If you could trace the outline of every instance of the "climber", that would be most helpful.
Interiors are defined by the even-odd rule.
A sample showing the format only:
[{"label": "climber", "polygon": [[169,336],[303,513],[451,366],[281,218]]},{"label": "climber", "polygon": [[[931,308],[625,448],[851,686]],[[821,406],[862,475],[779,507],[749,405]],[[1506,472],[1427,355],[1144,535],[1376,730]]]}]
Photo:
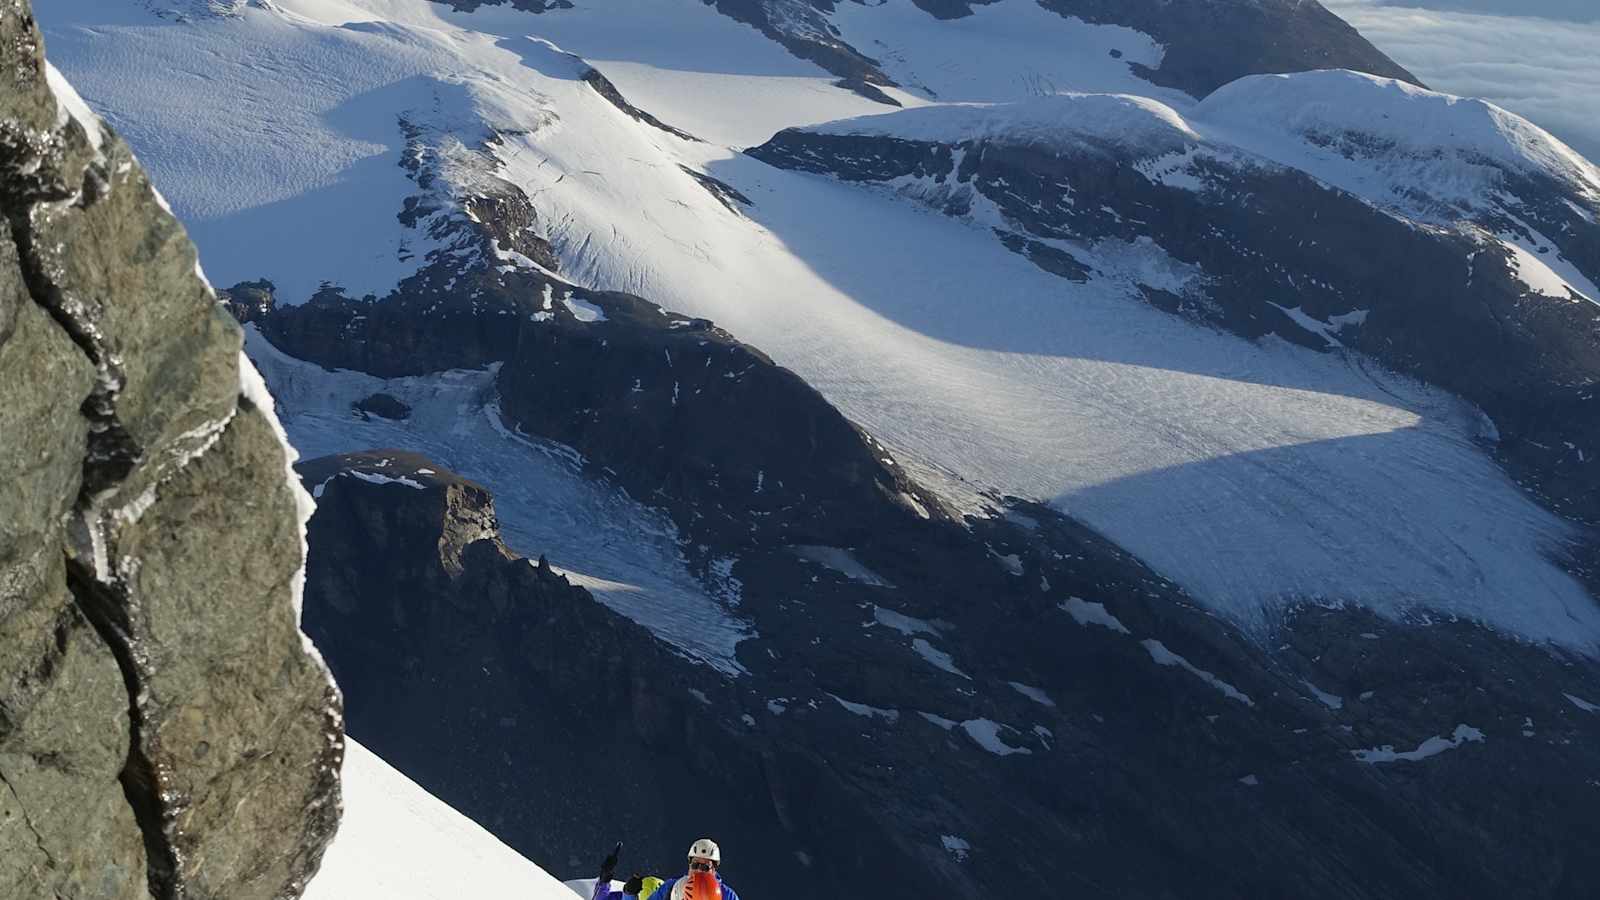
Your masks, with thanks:
[{"label": "climber", "polygon": [[702,838],[693,843],[688,852],[689,871],[686,875],[663,883],[650,895],[642,896],[640,900],[739,900],[737,893],[723,882],[718,870],[721,861],[720,850],[717,844],[708,838]]},{"label": "climber", "polygon": [[[694,842],[688,853],[688,874],[665,882],[653,876],[641,876],[636,873],[624,884],[622,896],[639,900],[739,900],[737,893],[723,882],[718,871],[721,862],[720,849],[714,841],[704,838]],[[611,885],[622,846],[620,842],[613,851],[602,863],[592,900],[612,900],[617,897]]]}]

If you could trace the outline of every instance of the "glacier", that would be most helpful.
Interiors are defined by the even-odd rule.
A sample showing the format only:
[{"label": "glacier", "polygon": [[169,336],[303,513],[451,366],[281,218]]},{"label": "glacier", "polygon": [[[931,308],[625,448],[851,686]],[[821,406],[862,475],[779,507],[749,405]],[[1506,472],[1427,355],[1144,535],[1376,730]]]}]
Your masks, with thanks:
[{"label": "glacier", "polygon": [[[1109,274],[1078,285],[1051,276],[990,240],[983,223],[951,220],[892,194],[769,167],[738,151],[781,128],[861,118],[888,109],[837,87],[775,45],[691,0],[627,3],[629,15],[608,16],[594,3],[534,16],[496,7],[464,14],[418,0],[281,0],[228,17],[181,23],[76,0],[58,0],[39,11],[53,58],[94,107],[125,134],[172,198],[220,283],[266,276],[294,303],[325,281],[376,293],[417,266],[427,246],[393,218],[412,188],[399,167],[402,116],[474,141],[494,132],[496,173],[532,197],[564,277],[586,287],[634,292],[680,314],[707,317],[799,374],[956,508],[980,515],[1000,493],[1045,500],[1099,530],[1244,628],[1264,632],[1288,606],[1360,603],[1392,618],[1461,617],[1531,640],[1592,651],[1600,640],[1600,607],[1558,563],[1575,535],[1569,525],[1533,502],[1491,460],[1494,426],[1467,403],[1346,354],[1318,354],[1271,338],[1250,342],[1173,318],[1140,302],[1133,288],[1154,271],[1178,284],[1194,276],[1150,241],[1103,248]],[[1260,101],[1305,108],[1329,92],[1366,91],[1375,101],[1481,110],[1398,84],[1329,72],[1242,80],[1197,104],[1136,83],[1113,65],[1088,65],[1045,78],[918,75],[931,90],[893,94],[917,116],[971,115],[960,103],[1025,100],[1066,88],[1146,96],[1090,102],[1167,130],[1180,146],[1197,132],[1366,196],[1389,189],[1382,164],[1327,158],[1288,128],[1251,132],[1231,111]],[[908,28],[892,49],[904,72],[931,73],[916,60],[951,60],[1001,29],[1015,42],[1031,32],[1012,3],[928,31]],[[1594,168],[1512,116],[1477,112],[1522,143],[1519,159],[1592,180]],[[703,140],[688,140],[629,118],[578,78],[572,54],[603,71],[634,104]],[[1154,46],[1057,18],[1033,31],[1040,48],[1064,34],[1150,56]],[[906,13],[904,3],[846,9],[843,27],[863,36]],[[736,212],[708,193],[684,168],[720,178],[754,201]],[[622,579],[663,609],[694,592]],[[358,239],[351,250],[324,239],[329,228]]]}]

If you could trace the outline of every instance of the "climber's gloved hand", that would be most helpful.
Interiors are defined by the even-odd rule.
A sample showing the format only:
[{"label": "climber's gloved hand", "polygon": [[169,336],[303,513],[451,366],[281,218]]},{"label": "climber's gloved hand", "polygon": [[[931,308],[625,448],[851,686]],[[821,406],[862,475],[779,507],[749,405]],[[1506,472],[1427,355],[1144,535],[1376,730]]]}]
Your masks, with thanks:
[{"label": "climber's gloved hand", "polygon": [[598,880],[610,882],[615,872],[623,846],[622,842],[618,842],[610,853],[602,862],[598,874]]}]

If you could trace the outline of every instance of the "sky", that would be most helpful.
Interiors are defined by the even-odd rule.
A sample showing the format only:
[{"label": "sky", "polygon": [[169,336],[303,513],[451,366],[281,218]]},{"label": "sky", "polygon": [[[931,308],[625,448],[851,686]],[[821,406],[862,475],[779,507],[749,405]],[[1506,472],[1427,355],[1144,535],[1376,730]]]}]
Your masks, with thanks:
[{"label": "sky", "polygon": [[1534,121],[1591,159],[1600,161],[1600,0],[1323,0],[1324,4],[1355,26],[1371,41],[1432,88],[1454,94],[1482,97]]}]

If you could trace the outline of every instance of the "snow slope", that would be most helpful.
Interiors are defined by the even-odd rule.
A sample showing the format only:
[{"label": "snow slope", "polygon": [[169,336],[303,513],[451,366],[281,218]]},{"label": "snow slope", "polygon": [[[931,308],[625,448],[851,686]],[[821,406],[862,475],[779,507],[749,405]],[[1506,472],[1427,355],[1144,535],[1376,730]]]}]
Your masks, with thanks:
[{"label": "snow slope", "polygon": [[[1148,240],[1091,247],[1100,276],[1079,285],[1048,275],[995,241],[981,222],[954,221],[887,193],[766,166],[725,146],[762,140],[774,127],[861,115],[865,100],[829,86],[773,44],[690,0],[623,0],[609,19],[593,4],[533,17],[498,8],[462,15],[419,0],[285,0],[222,23],[105,26],[87,0],[65,0],[40,14],[58,64],[114,122],[135,123],[183,86],[224,97],[249,88],[305,109],[283,115],[326,124],[349,90],[320,77],[304,103],[286,94],[306,65],[273,68],[259,55],[238,71],[211,57],[282,44],[349,66],[375,121],[417,109],[418,83],[464,85],[478,116],[501,133],[498,174],[532,196],[564,276],[590,287],[631,291],[682,313],[708,317],[799,374],[888,446],[908,471],[970,510],[991,490],[1048,500],[1092,525],[1245,627],[1265,626],[1286,602],[1362,602],[1391,617],[1433,611],[1487,622],[1520,635],[1589,649],[1600,636],[1600,611],[1582,587],[1547,560],[1571,538],[1565,525],[1524,497],[1477,446],[1491,431],[1478,413],[1445,394],[1365,368],[1358,359],[1316,354],[1277,341],[1247,342],[1164,315],[1136,298],[1138,282],[1178,286],[1196,275]],[[1254,131],[1235,111],[1255,103],[1327,96],[1311,109],[1335,117],[1342,101],[1439,104],[1384,85],[1316,74],[1236,83],[1215,104],[1185,111],[1151,98],[1064,98],[1101,114],[1119,140],[1136,120],[1184,142],[1191,131],[1378,196],[1399,173],[1320,156],[1292,129]],[[190,151],[182,121],[159,119],[175,133],[129,133],[162,185],[188,176],[212,185],[277,153],[244,134],[261,110],[230,112],[218,103],[203,134],[212,150]],[[323,262],[253,231],[248,214],[211,220],[180,203],[203,248],[231,241],[250,264],[206,263],[222,283],[283,269],[304,284],[323,277],[357,281],[364,263]],[[572,52],[600,66],[635,104],[708,140],[689,142],[629,118],[580,81]],[[893,49],[904,72],[936,72],[951,49],[929,30],[907,29]],[[993,100],[1003,87],[989,75],[938,80],[941,101]],[[698,169],[733,185],[754,202],[740,213],[728,209],[678,167]],[[172,74],[128,57],[135,52],[174,66],[183,53],[231,74],[212,87],[191,63]],[[377,171],[395,145],[372,134],[362,164]],[[309,128],[276,139],[304,154],[318,134]],[[897,9],[845,10],[848,28]],[[1044,54],[1061,33],[1040,28],[1032,53]],[[1500,138],[1529,133],[1485,112]],[[1000,27],[985,11],[961,28]],[[1006,40],[1025,41],[1030,31],[1017,19]],[[665,608],[685,595],[662,593],[647,601]],[[331,245],[314,216],[304,231]],[[618,578],[649,593],[669,587]],[[508,522],[520,499],[500,497]],[[1558,152],[1531,165],[1571,163]],[[455,459],[441,460],[499,489]],[[965,106],[927,115],[972,115]]]},{"label": "snow slope", "polygon": [[[128,140],[189,231],[210,274],[222,285],[266,275],[290,296],[308,297],[325,277],[355,293],[384,293],[416,267],[399,257],[427,250],[396,218],[401,198],[415,190],[398,165],[405,142],[395,126],[395,111],[433,105],[437,59],[381,35],[349,29],[305,28],[285,16],[248,7],[241,18],[202,18],[186,24],[139,14],[136,4],[107,4],[90,0],[51,0],[38,10],[51,56],[95,64],[67,66],[67,74],[108,122]],[[337,243],[324,239],[331,230],[343,236]],[[272,258],[295,260],[291,268]]]},{"label": "snow slope", "polygon": [[303,897],[310,900],[573,900],[572,890],[495,838],[492,834],[422,789],[357,742],[347,739],[343,776],[344,814],[337,834]]}]

